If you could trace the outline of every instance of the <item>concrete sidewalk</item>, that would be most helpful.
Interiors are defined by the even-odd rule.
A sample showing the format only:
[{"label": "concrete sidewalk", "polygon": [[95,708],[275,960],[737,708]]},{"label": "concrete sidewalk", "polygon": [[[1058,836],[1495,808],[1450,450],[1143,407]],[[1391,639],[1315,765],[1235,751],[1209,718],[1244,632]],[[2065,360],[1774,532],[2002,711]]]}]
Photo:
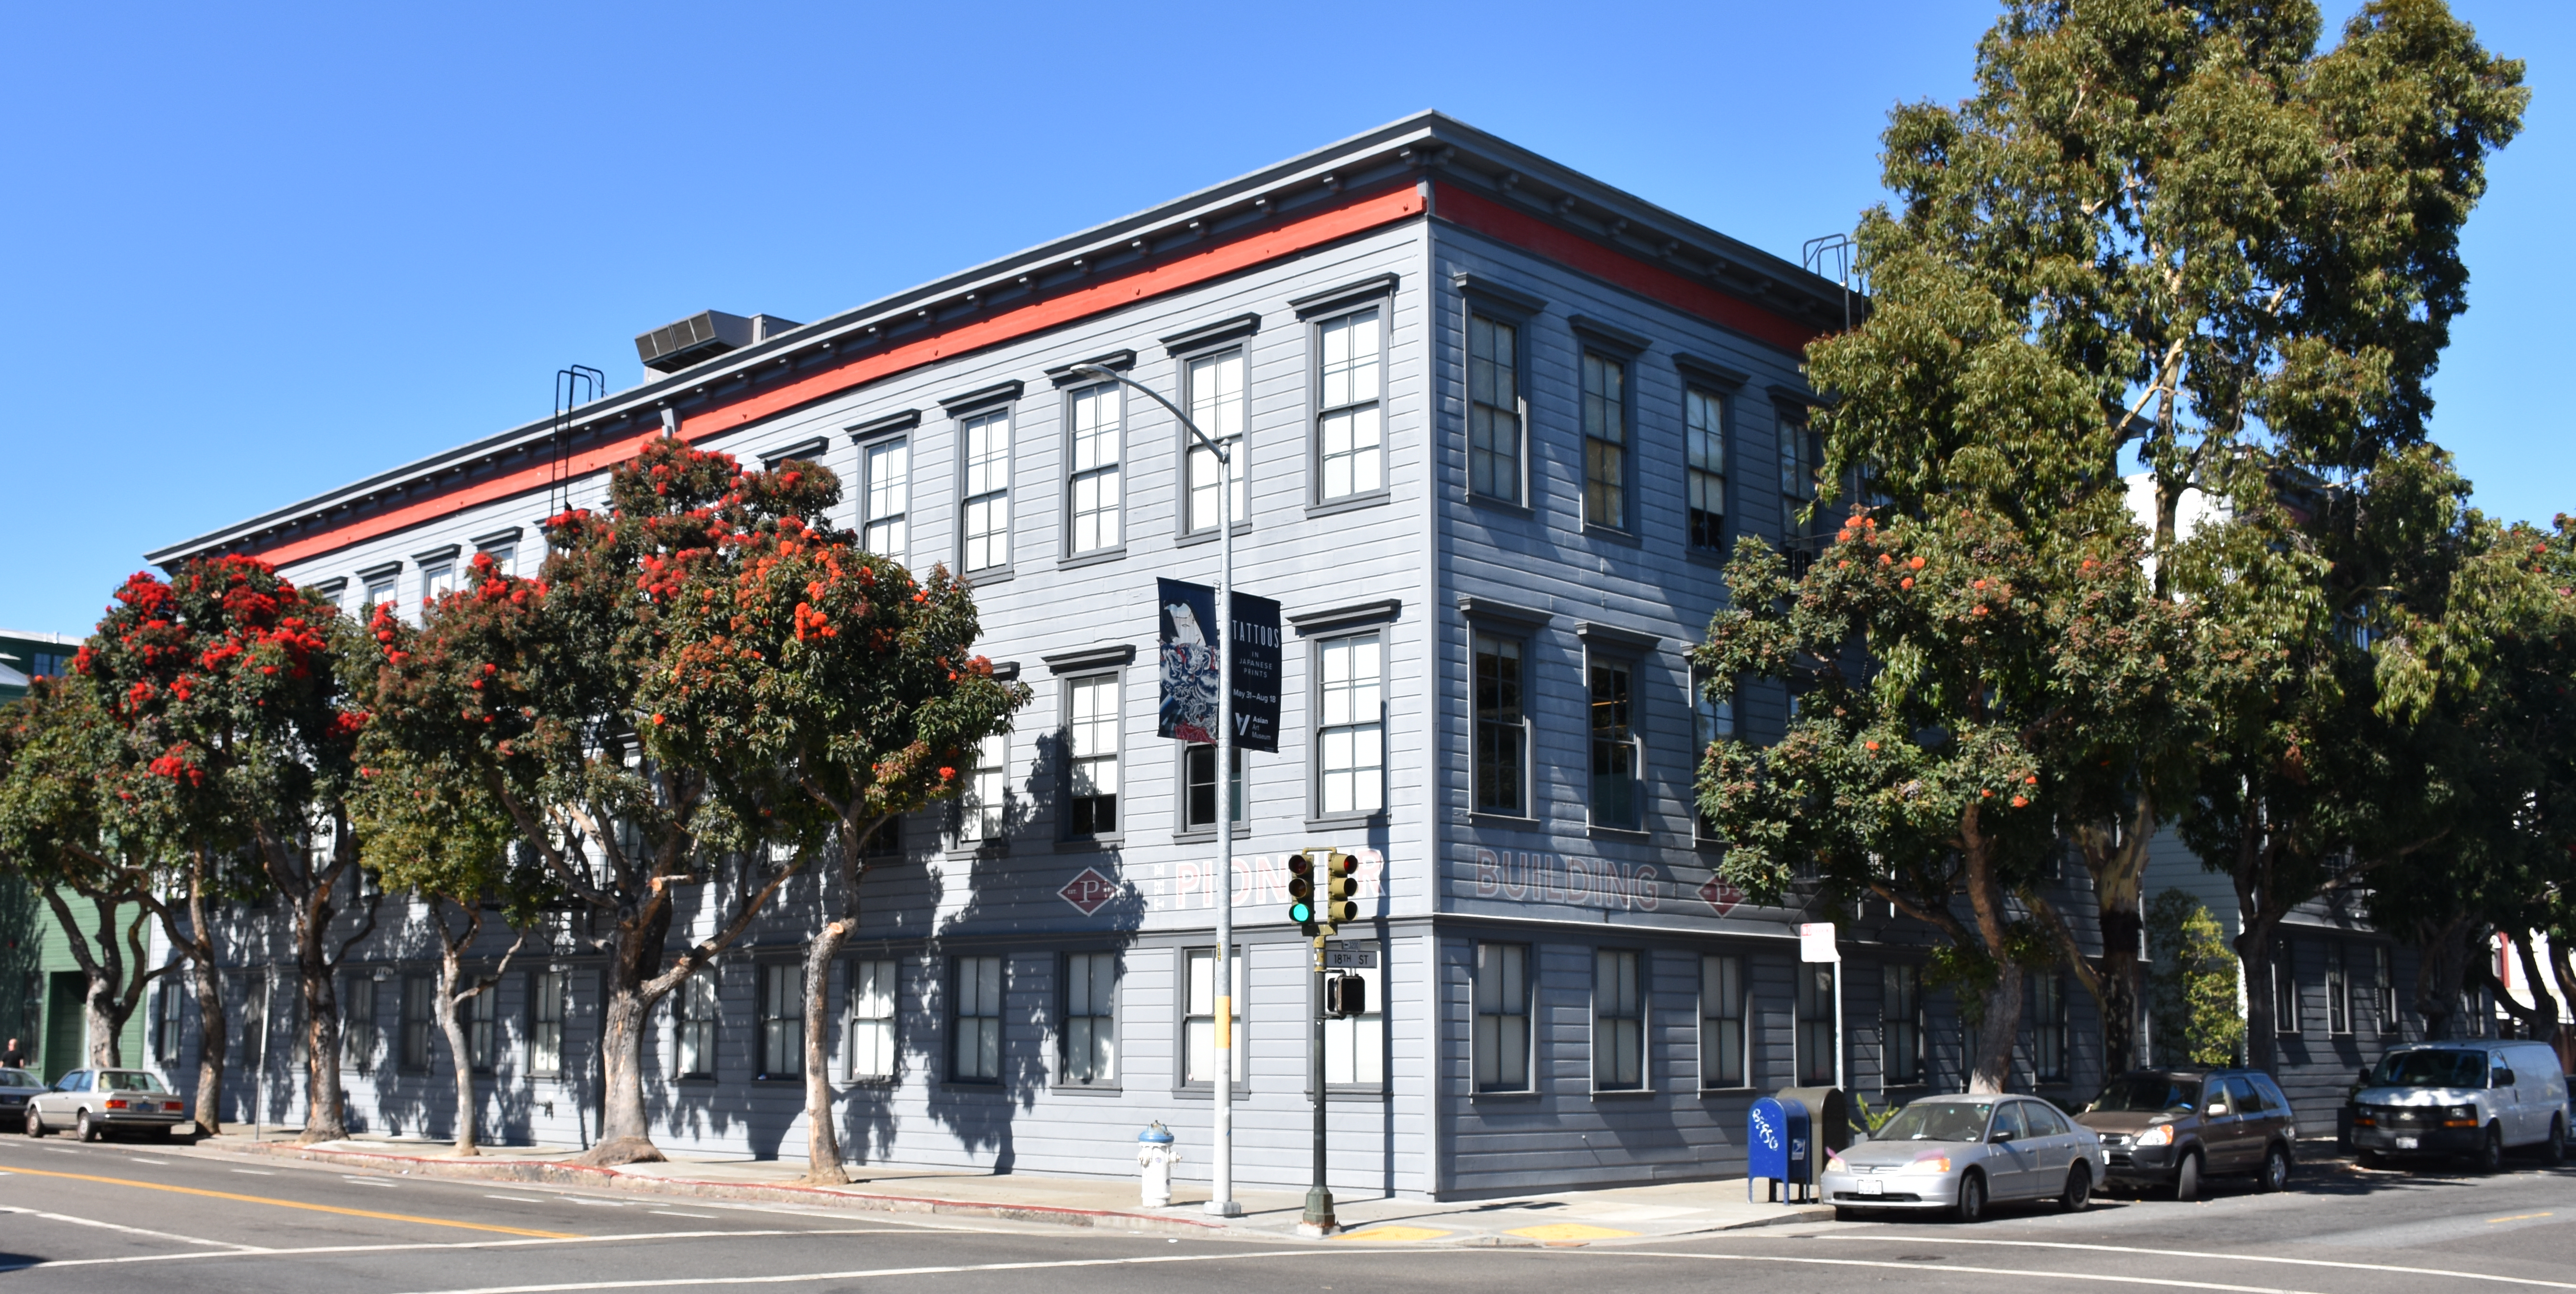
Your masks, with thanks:
[{"label": "concrete sidewalk", "polygon": [[[1237,1192],[1246,1215],[1227,1220],[1204,1213],[1205,1183],[1176,1182],[1172,1208],[1143,1208],[1135,1178],[1073,1178],[885,1166],[853,1166],[847,1187],[802,1184],[804,1161],[698,1156],[604,1169],[570,1163],[578,1151],[568,1146],[485,1147],[481,1156],[459,1159],[447,1153],[447,1143],[405,1138],[361,1138],[297,1147],[292,1129],[262,1130],[257,1139],[243,1131],[169,1147],[175,1152],[214,1157],[287,1159],[350,1170],[633,1192],[674,1197],[753,1201],[1272,1242],[1295,1238],[1305,1192],[1267,1189]],[[1346,1232],[1332,1241],[1495,1246],[1586,1245],[1831,1219],[1829,1206],[1750,1203],[1743,1178],[1579,1190],[1457,1202],[1337,1197],[1335,1208]]]}]

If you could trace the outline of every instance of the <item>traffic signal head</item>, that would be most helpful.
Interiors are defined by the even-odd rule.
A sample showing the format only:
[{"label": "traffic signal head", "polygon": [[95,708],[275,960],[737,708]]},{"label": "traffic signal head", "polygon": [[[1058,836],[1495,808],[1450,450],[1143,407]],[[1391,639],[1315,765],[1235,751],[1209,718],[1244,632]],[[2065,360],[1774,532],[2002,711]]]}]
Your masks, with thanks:
[{"label": "traffic signal head", "polygon": [[1290,900],[1288,920],[1302,927],[1311,927],[1317,920],[1314,901],[1315,891],[1314,875],[1315,862],[1308,854],[1290,855],[1287,865],[1289,874],[1287,889]]},{"label": "traffic signal head", "polygon": [[1325,875],[1322,882],[1321,919],[1327,924],[1338,924],[1356,920],[1358,913],[1356,871],[1359,863],[1354,855],[1336,850],[1328,853],[1324,861]]}]

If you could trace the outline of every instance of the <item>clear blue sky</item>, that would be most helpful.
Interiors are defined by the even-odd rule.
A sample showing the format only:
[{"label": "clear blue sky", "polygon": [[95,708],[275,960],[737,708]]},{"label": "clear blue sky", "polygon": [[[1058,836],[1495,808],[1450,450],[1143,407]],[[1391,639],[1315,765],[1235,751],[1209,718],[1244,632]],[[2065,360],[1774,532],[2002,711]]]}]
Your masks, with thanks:
[{"label": "clear blue sky", "polygon": [[[13,544],[0,570],[0,627],[85,633],[141,552],[547,412],[554,370],[577,361],[637,381],[632,335],[707,307],[810,319],[1214,182],[1424,107],[1436,107],[1786,257],[1877,199],[1876,135],[1894,102],[1965,93],[1973,43],[1994,12],[1984,0],[1649,3],[1622,5],[438,5],[28,5],[14,10],[0,98],[9,199],[0,203],[0,359],[10,379],[0,494]],[[2571,297],[2569,69],[2576,60],[2576,5],[2456,0],[2492,49],[2529,60],[2536,102],[2467,235],[2473,301],[2437,384],[2437,437],[2457,452],[2489,512],[2541,520],[2576,503],[2576,449],[2565,432],[2562,304]]]}]

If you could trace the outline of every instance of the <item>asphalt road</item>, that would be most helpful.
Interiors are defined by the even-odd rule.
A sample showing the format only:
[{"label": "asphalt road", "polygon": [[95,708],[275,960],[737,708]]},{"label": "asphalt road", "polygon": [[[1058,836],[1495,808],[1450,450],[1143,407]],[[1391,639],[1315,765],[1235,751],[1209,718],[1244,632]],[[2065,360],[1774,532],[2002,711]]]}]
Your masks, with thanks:
[{"label": "asphalt road", "polygon": [[1467,1248],[1376,1243],[1177,1239],[1151,1235],[348,1173],[306,1165],[193,1156],[146,1145],[0,1137],[0,1291],[369,1291],[373,1294],[479,1294],[668,1289],[822,1291],[1202,1292],[1213,1284],[1252,1289],[1474,1291],[1527,1288],[1807,1291],[1899,1284],[1928,1290],[2282,1290],[2340,1294],[2576,1289],[2576,1172],[2517,1163],[2502,1175],[2364,1174],[2337,1165],[2305,1172],[2288,1194],[2264,1196],[2231,1187],[2199,1203],[2104,1201],[2082,1215],[2006,1205],[1984,1224],[1829,1223],[1568,1248]]}]

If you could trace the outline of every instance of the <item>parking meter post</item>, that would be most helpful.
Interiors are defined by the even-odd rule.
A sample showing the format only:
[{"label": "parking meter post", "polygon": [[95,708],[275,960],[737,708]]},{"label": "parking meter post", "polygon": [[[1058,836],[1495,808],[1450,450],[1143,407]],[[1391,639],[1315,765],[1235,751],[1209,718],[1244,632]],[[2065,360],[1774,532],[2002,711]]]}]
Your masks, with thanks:
[{"label": "parking meter post", "polygon": [[1330,1235],[1339,1229],[1327,1183],[1326,1012],[1325,936],[1318,934],[1312,941],[1312,1017],[1310,1063],[1313,1102],[1312,1179],[1299,1229],[1300,1233],[1319,1236]]}]

